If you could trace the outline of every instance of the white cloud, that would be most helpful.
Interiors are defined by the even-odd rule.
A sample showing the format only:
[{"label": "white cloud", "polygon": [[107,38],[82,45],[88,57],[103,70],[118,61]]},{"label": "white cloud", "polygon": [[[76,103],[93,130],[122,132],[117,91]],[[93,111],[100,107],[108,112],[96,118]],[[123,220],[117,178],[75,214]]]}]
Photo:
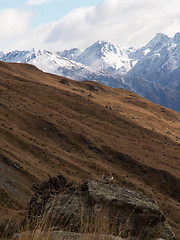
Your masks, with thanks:
[{"label": "white cloud", "polygon": [[45,3],[51,2],[53,0],[28,0],[27,3],[27,5],[31,6],[35,5],[39,5]]},{"label": "white cloud", "polygon": [[28,0],[27,3],[28,6],[31,6],[40,5],[44,3],[57,2],[61,2],[65,0]]},{"label": "white cloud", "polygon": [[[170,5],[168,0],[125,0],[104,0],[102,3],[95,6],[84,8],[79,8],[74,10],[58,21],[45,24],[35,28],[31,25],[33,18],[32,12],[23,10],[11,9],[0,10],[0,31],[1,35],[0,40],[0,50],[9,49],[9,50],[16,49],[46,48],[54,50],[61,50],[65,48],[70,48],[77,47],[84,48],[98,40],[107,40],[112,41],[120,45],[140,47],[150,41],[155,36],[158,31],[166,34],[171,37],[177,32],[179,31],[180,21],[180,0],[171,0]],[[46,0],[36,0],[36,3],[44,2]],[[29,0],[32,4],[35,0]],[[50,0],[53,1],[64,1],[62,0]]]},{"label": "white cloud", "polygon": [[168,35],[173,35],[179,30],[178,26],[180,26],[180,0],[171,0],[171,4],[168,0],[160,0],[158,1],[154,0],[148,1],[150,0],[104,0],[104,2],[96,6],[87,8],[80,8],[71,12],[58,22],[56,24],[50,33],[47,39],[47,43],[54,44],[66,43],[66,47],[77,46],[83,47],[99,39],[113,41],[119,44],[126,45],[142,46],[155,36],[156,32],[162,32]]},{"label": "white cloud", "polygon": [[28,11],[24,12],[22,12],[16,9],[11,8],[7,8],[9,9],[0,10],[0,23],[1,21],[0,28],[0,35],[1,33],[0,41],[0,45],[2,49],[13,46],[13,45],[27,34],[28,34],[29,30],[29,28],[32,16],[32,13]]}]

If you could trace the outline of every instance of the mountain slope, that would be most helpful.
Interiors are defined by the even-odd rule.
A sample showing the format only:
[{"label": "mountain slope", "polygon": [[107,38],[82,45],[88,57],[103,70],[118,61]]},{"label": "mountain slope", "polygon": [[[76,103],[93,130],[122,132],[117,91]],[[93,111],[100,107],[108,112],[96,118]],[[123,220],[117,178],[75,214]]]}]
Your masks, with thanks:
[{"label": "mountain slope", "polygon": [[18,211],[23,210],[32,193],[31,186],[49,177],[61,173],[70,180],[76,180],[80,182],[88,178],[101,179],[104,172],[113,172],[114,181],[124,186],[144,192],[158,201],[174,230],[178,233],[180,214],[179,204],[180,174],[179,162],[180,154],[180,113],[156,105],[127,90],[110,88],[95,82],[78,82],[62,77],[45,73],[31,65],[0,62],[0,159],[0,196],[2,204],[0,217],[1,221]]}]

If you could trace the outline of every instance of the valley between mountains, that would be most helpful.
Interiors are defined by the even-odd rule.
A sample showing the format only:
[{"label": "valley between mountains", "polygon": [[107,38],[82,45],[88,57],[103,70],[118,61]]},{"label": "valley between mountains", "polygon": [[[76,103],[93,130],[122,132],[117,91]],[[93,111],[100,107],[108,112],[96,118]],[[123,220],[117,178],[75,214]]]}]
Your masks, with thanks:
[{"label": "valley between mountains", "polygon": [[33,65],[25,64],[0,62],[0,203],[0,219],[1,223],[15,215],[17,220],[23,216],[26,206],[32,194],[32,186],[43,181],[49,177],[61,174],[70,180],[81,182],[88,179],[95,179],[100,180],[105,172],[111,172],[114,177],[114,183],[142,192],[156,200],[163,211],[176,235],[180,240],[180,113],[155,104],[127,90],[111,88],[92,81],[79,82],[63,77],[42,72]]}]

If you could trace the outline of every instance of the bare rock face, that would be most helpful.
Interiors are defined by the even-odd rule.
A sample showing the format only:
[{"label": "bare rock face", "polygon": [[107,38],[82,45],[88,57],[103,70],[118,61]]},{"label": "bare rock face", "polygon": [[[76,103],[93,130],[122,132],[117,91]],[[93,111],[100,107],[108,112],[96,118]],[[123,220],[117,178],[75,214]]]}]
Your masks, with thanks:
[{"label": "bare rock face", "polygon": [[[61,231],[54,231],[51,235],[51,240],[126,240],[121,238],[120,237],[111,235],[107,235],[101,234],[102,235],[91,234],[87,234],[77,233]],[[158,240],[162,240],[164,239],[160,239]]]},{"label": "bare rock face", "polygon": [[120,234],[121,236],[121,230],[123,238],[129,235],[138,237],[140,239],[150,239],[159,238],[170,239],[174,239],[174,235],[171,230],[167,222],[163,213],[155,201],[146,197],[146,196],[141,193],[126,189],[114,184],[107,184],[95,181],[89,181],[84,185],[89,196],[94,203],[93,207],[94,213],[97,217],[101,212],[108,217],[109,224],[116,225],[115,231],[114,229],[115,234],[118,234],[119,227],[121,227]]},{"label": "bare rock face", "polygon": [[29,216],[38,217],[43,211],[43,216],[46,216],[46,220],[51,223],[52,227],[57,226],[61,229],[67,231],[83,233],[89,233],[93,232],[118,236],[123,238],[148,240],[153,239],[175,240],[175,237],[169,225],[168,224],[164,215],[155,201],[146,197],[144,194],[123,188],[116,184],[105,183],[93,180],[89,180],[82,185],[72,184],[65,184],[65,179],[58,177],[64,183],[57,186],[63,186],[63,189],[59,188],[58,192],[54,193],[48,189],[49,195],[45,194],[46,198],[43,197],[43,194],[38,194],[38,190],[30,204],[29,211]]}]

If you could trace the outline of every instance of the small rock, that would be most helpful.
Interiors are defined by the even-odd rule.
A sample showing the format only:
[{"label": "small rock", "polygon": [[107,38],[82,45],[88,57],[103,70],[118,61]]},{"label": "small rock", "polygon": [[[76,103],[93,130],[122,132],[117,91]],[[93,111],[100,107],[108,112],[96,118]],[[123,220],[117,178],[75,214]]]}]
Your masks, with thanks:
[{"label": "small rock", "polygon": [[91,88],[95,91],[98,91],[98,88],[94,86]]},{"label": "small rock", "polygon": [[89,149],[94,150],[95,149],[93,145],[89,145]]},{"label": "small rock", "polygon": [[89,139],[85,138],[84,141],[84,142],[88,144],[92,144],[92,143]]},{"label": "small rock", "polygon": [[106,106],[106,108],[112,111],[113,111],[113,108],[110,106]]},{"label": "small rock", "polygon": [[15,161],[14,166],[18,171],[21,167],[20,164],[17,162],[16,163]]},{"label": "small rock", "polygon": [[86,92],[86,89],[82,89],[81,91],[82,93]]},{"label": "small rock", "polygon": [[63,79],[60,81],[59,82],[67,86],[71,86],[70,85],[67,79]]}]

